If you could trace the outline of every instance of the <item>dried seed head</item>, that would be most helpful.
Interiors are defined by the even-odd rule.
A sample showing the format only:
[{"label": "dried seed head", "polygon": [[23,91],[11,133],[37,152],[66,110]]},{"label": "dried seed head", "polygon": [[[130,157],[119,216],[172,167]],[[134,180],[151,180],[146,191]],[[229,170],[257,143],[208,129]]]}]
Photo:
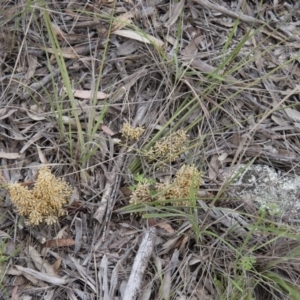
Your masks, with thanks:
[{"label": "dried seed head", "polygon": [[170,199],[187,199],[187,200],[179,201],[173,203],[174,205],[181,206],[189,206],[189,200],[188,202],[189,197],[195,196],[198,191],[201,184],[201,172],[199,172],[195,166],[188,166],[184,165],[177,171],[173,184],[167,183],[162,183],[156,184],[156,188],[159,193],[159,200]]},{"label": "dried seed head", "polygon": [[140,127],[133,128],[129,123],[125,123],[124,122],[123,127],[120,132],[121,132],[123,137],[130,141],[134,140],[138,141],[140,137],[143,133],[145,130],[144,128]]},{"label": "dried seed head", "polygon": [[72,193],[72,188],[64,181],[55,177],[48,167],[41,167],[38,173],[37,179],[33,189],[31,190],[17,183],[13,183],[9,184],[8,189],[12,202],[17,209],[17,212],[22,216],[28,217],[28,224],[37,225],[44,221],[48,224],[52,224],[56,222],[58,217],[65,213],[63,206],[68,200]]},{"label": "dried seed head", "polygon": [[45,217],[45,221],[47,225],[51,225],[57,223],[58,217],[53,215]]},{"label": "dried seed head", "polygon": [[150,184],[148,183],[138,183],[138,184],[135,190],[132,194],[130,198],[130,203],[135,205],[139,203],[144,202],[151,201],[152,199],[151,193],[150,190]]},{"label": "dried seed head", "polygon": [[48,206],[58,211],[62,206],[68,202],[68,198],[72,195],[72,190],[70,186],[64,181],[56,177],[51,173],[50,169],[46,167],[42,167],[39,171],[36,183],[34,187],[33,192],[34,197],[38,199],[42,199]]},{"label": "dried seed head", "polygon": [[18,183],[12,183],[8,185],[8,189],[11,199],[12,203],[16,206],[18,214],[22,216],[24,216],[28,215],[28,210],[32,209],[35,205],[34,200],[32,193],[28,189],[28,187],[23,186]]},{"label": "dried seed head", "polygon": [[187,139],[187,137],[184,131],[182,130],[178,130],[170,135],[170,136],[162,138],[160,141],[156,142],[152,148],[146,153],[146,157],[148,157],[148,160],[151,161],[158,160],[158,159],[162,160],[166,159],[170,161],[175,161],[181,153],[185,151],[185,147],[184,145]]}]

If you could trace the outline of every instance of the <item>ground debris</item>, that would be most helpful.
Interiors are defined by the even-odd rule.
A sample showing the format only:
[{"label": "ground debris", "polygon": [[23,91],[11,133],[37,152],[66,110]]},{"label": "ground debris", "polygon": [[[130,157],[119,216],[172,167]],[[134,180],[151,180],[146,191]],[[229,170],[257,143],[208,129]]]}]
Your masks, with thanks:
[{"label": "ground debris", "polygon": [[[300,31],[300,1],[226,1],[222,0],[152,1],[43,1],[27,4],[6,0],[0,2],[0,175],[1,188],[0,249],[2,282],[0,292],[0,299],[28,297],[39,299],[214,299],[257,299],[299,299],[299,238],[297,229],[291,224],[299,222],[297,198],[300,150],[299,67]],[[50,165],[53,176],[66,180],[75,190],[69,199],[60,194],[66,214],[61,215],[57,223],[47,226],[39,222],[30,227],[14,211],[6,189],[10,181],[24,186],[22,200],[28,196],[25,186],[30,190],[41,164]],[[178,184],[178,189],[156,201],[142,201],[143,214],[126,214],[122,209],[129,206],[138,174],[153,183],[174,183],[182,166],[193,166],[199,171],[199,178],[191,185],[188,176]],[[230,187],[224,170],[250,164],[258,177],[246,176],[256,183],[264,183],[263,191],[249,182],[241,188],[235,180]],[[263,203],[286,199],[279,205],[282,216],[272,209],[262,210],[256,205],[263,192],[268,192]],[[154,198],[150,191],[136,196],[137,200]],[[124,124],[130,124],[133,136],[125,137]],[[257,198],[248,197],[249,188]],[[285,194],[278,194],[275,185]]]}]

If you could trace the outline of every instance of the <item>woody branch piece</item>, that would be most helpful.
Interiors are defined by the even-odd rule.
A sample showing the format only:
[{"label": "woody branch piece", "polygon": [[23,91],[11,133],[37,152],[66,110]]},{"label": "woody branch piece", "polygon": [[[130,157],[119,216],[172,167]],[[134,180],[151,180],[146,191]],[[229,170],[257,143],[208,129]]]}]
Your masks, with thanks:
[{"label": "woody branch piece", "polygon": [[156,227],[151,227],[146,233],[143,239],[139,249],[135,258],[131,273],[125,290],[123,300],[132,300],[136,299],[138,294],[141,289],[143,276],[148,265],[149,260],[151,256],[154,246],[156,235]]},{"label": "woody branch piece", "polygon": [[255,23],[264,24],[264,22],[254,18],[250,16],[245,15],[241,13],[236,13],[227,9],[226,8],[221,6],[222,5],[215,4],[206,0],[192,0],[195,2],[201,5],[202,6],[212,10],[214,10],[221,13],[233,18],[242,20],[243,21],[249,23]]}]

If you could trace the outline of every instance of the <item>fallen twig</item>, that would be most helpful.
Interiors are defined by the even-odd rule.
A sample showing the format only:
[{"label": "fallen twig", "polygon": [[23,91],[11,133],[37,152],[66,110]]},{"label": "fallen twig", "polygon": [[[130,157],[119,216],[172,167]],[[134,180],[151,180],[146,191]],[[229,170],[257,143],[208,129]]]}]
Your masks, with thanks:
[{"label": "fallen twig", "polygon": [[134,262],[130,276],[125,290],[123,300],[133,300],[137,298],[137,295],[141,288],[143,276],[147,266],[154,247],[154,244],[156,236],[156,227],[152,227],[148,230],[147,230],[141,244],[136,256]]},{"label": "fallen twig", "polygon": [[205,7],[216,11],[226,15],[233,18],[239,19],[245,22],[252,23],[266,24],[264,23],[266,22],[261,21],[250,16],[245,15],[241,13],[237,13],[233,11],[231,11],[220,5],[216,4],[213,3],[206,0],[192,0],[195,2]]}]

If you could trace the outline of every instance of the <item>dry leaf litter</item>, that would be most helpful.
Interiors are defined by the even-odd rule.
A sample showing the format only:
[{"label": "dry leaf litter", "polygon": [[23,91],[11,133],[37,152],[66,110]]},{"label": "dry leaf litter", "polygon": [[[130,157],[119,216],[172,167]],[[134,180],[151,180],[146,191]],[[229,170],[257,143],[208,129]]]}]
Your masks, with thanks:
[{"label": "dry leaf litter", "polygon": [[[193,99],[182,127],[187,128],[197,120],[199,126],[188,132],[197,144],[199,135],[213,137],[198,142],[202,145],[192,153],[198,160],[194,164],[204,161],[215,170],[236,163],[236,158],[246,163],[252,158],[262,164],[299,174],[299,90],[294,90],[299,81],[298,55],[299,43],[299,1],[223,1],[193,0],[187,2],[143,1],[135,5],[128,1],[98,3],[46,1],[46,9],[35,6],[35,11],[42,16],[50,12],[69,75],[76,89],[92,91],[95,78],[94,68],[100,71],[103,56],[104,64],[100,90],[117,92],[119,99],[111,99],[109,110],[103,122],[113,131],[120,130],[120,119],[134,116],[140,107],[147,106],[147,116],[139,123],[148,128],[163,127],[185,98]],[[52,48],[44,23],[39,20],[38,27],[32,20],[32,11],[14,1],[0,1],[4,19],[0,53],[2,65],[1,71],[0,156],[3,170],[9,170],[13,182],[22,181],[23,175],[19,170],[27,166],[28,162],[37,160],[36,145],[41,147],[47,160],[57,164],[73,163],[64,141],[57,137],[57,125],[49,121],[53,116],[53,110],[49,110],[48,90],[51,96],[55,87],[63,86],[56,59],[44,60]],[[186,231],[179,246],[169,238],[162,242],[165,255],[161,256],[157,250],[154,261],[162,277],[158,277],[151,263],[140,289],[151,299],[159,297],[175,299],[217,299],[233,293],[231,282],[236,255],[233,250],[241,247],[237,239],[232,239],[241,228],[241,215],[227,214],[224,208],[232,206],[230,201],[220,207],[200,208],[211,217],[205,219],[205,227],[233,244],[227,248],[211,235],[204,235],[203,243],[193,248],[190,232]],[[53,299],[105,299],[120,298],[130,272],[139,236],[126,219],[122,222],[111,213],[119,202],[111,191],[106,203],[112,203],[105,219],[107,227],[95,229],[95,222],[84,225],[91,214],[76,215],[75,222],[67,225],[77,224],[75,232],[80,237],[81,228],[90,229],[97,246],[84,248],[80,252],[65,250],[61,270],[70,277],[72,282],[66,286],[59,281],[46,288],[53,293]],[[132,154],[124,155],[124,161],[116,164],[106,161],[106,156],[118,157],[117,148],[109,149],[103,142],[101,151],[96,151],[86,165],[87,173],[77,187],[90,211],[104,199],[103,194],[113,183],[118,190],[117,180],[107,180],[106,174],[124,174]],[[283,237],[279,240],[263,238],[254,232],[250,239],[250,245],[260,245],[256,252],[258,269],[273,264],[275,258],[283,263],[276,264],[276,274],[285,274],[289,284],[298,284],[299,270],[293,259],[286,260],[297,241]],[[174,50],[178,49],[178,66],[189,72],[183,72],[178,85],[174,86],[174,68],[163,63],[154,47],[137,39],[136,29],[130,28],[131,37],[123,37],[128,31],[122,30],[129,20],[145,34],[160,37],[165,45],[162,50],[165,56],[175,57]],[[12,285],[11,275],[4,276],[2,296],[11,294],[18,288],[17,297],[30,297],[41,299],[45,289],[35,288],[43,281],[39,272],[38,283],[26,276],[30,283]],[[278,290],[273,281],[267,286],[254,285],[250,273],[260,275],[256,270],[241,274],[247,277],[245,289],[253,299],[273,299]],[[83,127],[95,104],[84,100],[78,100],[80,123]],[[64,120],[67,127],[78,128],[70,113],[70,102],[63,98]],[[102,14],[111,14],[119,23],[118,29],[112,35],[108,23]],[[12,227],[4,223],[14,224],[8,213],[3,213],[1,229],[11,231]],[[253,34],[231,60],[228,53],[239,49],[240,42],[250,30]],[[228,289],[223,292],[215,279],[222,278],[228,274]],[[23,251],[14,261],[21,260],[28,270],[35,270],[29,258],[25,262]],[[31,243],[30,236],[23,237],[18,230],[14,236],[23,244]],[[217,181],[214,190],[222,184],[219,174],[209,179]],[[105,139],[105,134],[98,130],[97,143]],[[39,113],[32,109],[37,101],[41,103]],[[40,44],[40,33],[44,33],[45,46]],[[228,155],[226,160],[219,161],[220,153]],[[136,229],[143,233],[144,224],[139,224]],[[23,25],[14,30],[21,16]],[[289,295],[280,294],[279,299],[288,299]],[[178,28],[183,28],[182,35],[178,39]],[[91,256],[95,258],[95,263],[88,263]],[[32,201],[32,196],[22,190],[25,195]],[[129,103],[124,98],[139,100]],[[217,74],[211,81],[208,74]],[[230,45],[228,38],[234,32]],[[51,141],[53,147],[48,147],[47,141]],[[108,238],[103,244],[102,235]],[[224,66],[224,56],[229,58]],[[159,159],[169,159],[168,154]],[[77,131],[71,136],[76,140]],[[210,188],[208,180],[204,188]],[[109,46],[103,50],[104,42]]]}]

